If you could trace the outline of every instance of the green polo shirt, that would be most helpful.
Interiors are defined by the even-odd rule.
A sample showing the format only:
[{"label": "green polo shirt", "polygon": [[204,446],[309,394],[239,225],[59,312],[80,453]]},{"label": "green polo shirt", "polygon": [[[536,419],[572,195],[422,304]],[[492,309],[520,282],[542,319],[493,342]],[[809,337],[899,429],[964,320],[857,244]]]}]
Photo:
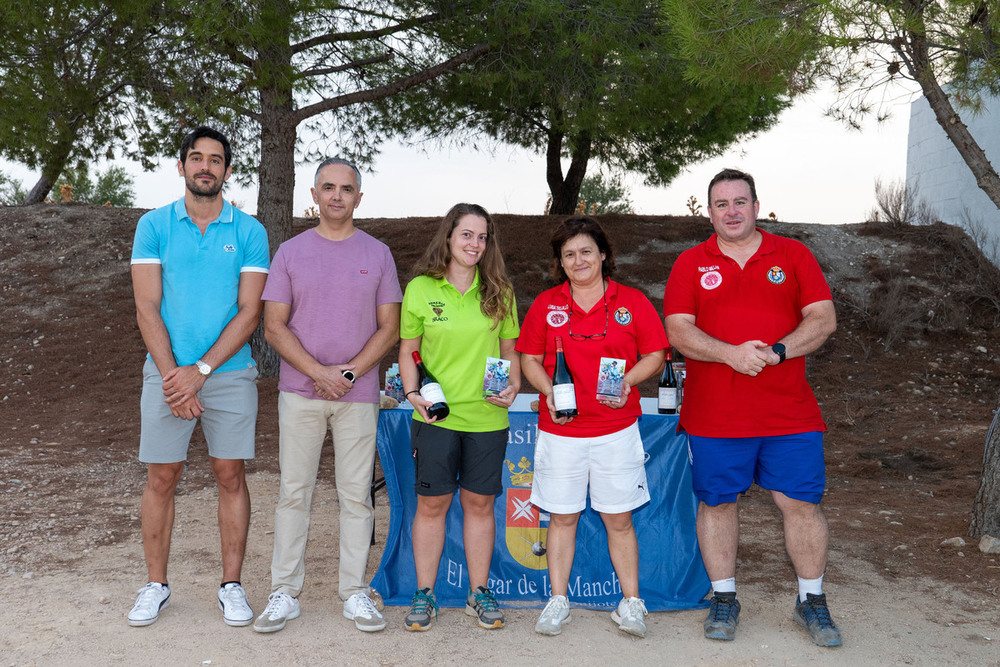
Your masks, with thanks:
[{"label": "green polo shirt", "polygon": [[[492,320],[481,313],[478,269],[472,285],[463,295],[446,280],[423,276],[416,277],[407,285],[403,299],[400,330],[401,339],[421,338],[420,352],[425,366],[441,385],[450,409],[450,414],[439,426],[457,431],[478,432],[501,430],[509,426],[508,411],[483,400],[482,392],[487,356],[500,357],[500,339],[516,339],[519,333],[516,303],[512,303],[509,315],[494,329]],[[418,411],[414,411],[412,418],[423,421]]]}]

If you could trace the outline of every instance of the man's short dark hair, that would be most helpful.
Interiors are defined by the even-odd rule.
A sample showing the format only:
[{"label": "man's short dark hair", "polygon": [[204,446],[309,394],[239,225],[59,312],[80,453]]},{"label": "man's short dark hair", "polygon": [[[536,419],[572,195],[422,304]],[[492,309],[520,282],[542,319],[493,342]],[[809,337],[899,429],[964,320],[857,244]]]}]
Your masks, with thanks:
[{"label": "man's short dark hair", "polygon": [[724,169],[713,177],[708,186],[708,206],[712,205],[711,195],[712,189],[717,183],[727,181],[743,181],[747,183],[750,189],[752,202],[757,202],[757,196],[754,179],[750,174],[736,169]]},{"label": "man's short dark hair", "polygon": [[184,137],[180,149],[180,158],[182,165],[186,160],[187,155],[193,147],[196,141],[201,138],[209,138],[217,141],[222,144],[224,151],[225,168],[229,168],[232,156],[230,144],[226,136],[219,131],[207,126],[200,126]]}]

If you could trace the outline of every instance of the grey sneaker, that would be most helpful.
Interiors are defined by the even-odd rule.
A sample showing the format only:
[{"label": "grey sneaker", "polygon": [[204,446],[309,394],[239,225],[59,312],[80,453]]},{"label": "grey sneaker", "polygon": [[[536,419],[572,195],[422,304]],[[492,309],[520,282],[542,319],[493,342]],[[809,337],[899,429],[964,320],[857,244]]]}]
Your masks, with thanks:
[{"label": "grey sneaker", "polygon": [[413,596],[411,610],[407,615],[404,622],[405,628],[409,631],[426,631],[432,626],[432,622],[437,618],[438,607],[434,593],[430,588],[423,588],[416,591]]},{"label": "grey sneaker", "polygon": [[629,597],[621,600],[616,610],[611,613],[612,620],[618,624],[620,629],[629,634],[639,637],[644,637],[646,631],[646,627],[643,617],[648,613],[642,599],[635,597]]},{"label": "grey sneaker", "polygon": [[486,629],[498,629],[504,627],[504,615],[500,610],[493,592],[486,587],[480,586],[468,592],[465,614],[477,617],[479,626]]},{"label": "grey sneaker", "polygon": [[146,626],[156,622],[159,612],[169,606],[170,592],[170,586],[156,582],[149,582],[138,591],[138,596],[134,605],[128,615],[128,625],[136,627]]},{"label": "grey sneaker", "polygon": [[218,604],[223,613],[224,622],[231,626],[246,626],[253,622],[253,612],[247,601],[245,591],[239,583],[229,583],[219,589],[218,594]]},{"label": "grey sneaker", "polygon": [[270,593],[266,608],[254,623],[253,627],[255,631],[263,633],[276,632],[284,628],[288,620],[298,618],[300,614],[300,606],[298,600],[280,591]]},{"label": "grey sneaker", "polygon": [[343,612],[344,617],[354,621],[357,629],[366,632],[374,632],[384,629],[386,625],[386,621],[382,614],[377,610],[373,601],[363,592],[356,592],[345,602]]},{"label": "grey sneaker", "polygon": [[805,602],[800,602],[797,597],[794,612],[794,618],[797,623],[807,629],[814,644],[824,647],[835,647],[841,645],[841,633],[833,621],[827,606],[825,594],[816,595],[807,593]]},{"label": "grey sneaker", "polygon": [[549,600],[542,612],[535,626],[535,630],[538,634],[553,636],[560,634],[564,623],[569,623],[572,619],[570,611],[569,601],[565,596],[559,595],[553,595]]},{"label": "grey sneaker", "polygon": [[715,593],[711,601],[710,609],[704,624],[704,636],[709,639],[714,639],[730,641],[734,639],[741,607],[739,602],[736,598],[736,592],[730,593]]}]

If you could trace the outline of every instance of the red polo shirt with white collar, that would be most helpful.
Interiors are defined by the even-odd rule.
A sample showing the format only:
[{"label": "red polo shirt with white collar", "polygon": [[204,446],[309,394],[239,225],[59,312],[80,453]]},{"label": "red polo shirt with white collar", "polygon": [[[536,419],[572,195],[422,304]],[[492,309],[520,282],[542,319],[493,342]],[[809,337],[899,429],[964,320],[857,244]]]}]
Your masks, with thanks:
[{"label": "red polo shirt with white collar", "polygon": [[[802,321],[802,308],[812,303],[832,299],[831,291],[814,256],[802,243],[759,230],[763,238],[759,248],[743,267],[720,251],[716,235],[681,254],[671,269],[664,296],[664,315],[695,314],[695,325],[710,336],[735,345],[755,338],[772,345],[793,330]],[[687,359],[684,395],[679,426],[695,436],[723,438],[781,435],[826,430],[818,404],[806,380],[806,357],[797,357],[775,366],[767,366],[756,378],[736,372],[726,364]]]},{"label": "red polo shirt with white collar", "polygon": [[[633,424],[641,413],[638,388],[633,387],[625,406],[616,410],[601,404],[596,397],[601,356],[626,360],[625,372],[635,364],[639,356],[666,349],[667,338],[658,314],[646,296],[638,290],[609,280],[605,296],[608,306],[606,318],[604,300],[600,300],[586,313],[572,301],[568,282],[543,292],[536,298],[525,316],[516,347],[517,351],[533,355],[544,355],[543,365],[550,378],[555,369],[555,336],[561,336],[567,364],[574,380],[578,416],[564,426],[552,423],[544,395],[540,396],[539,417],[539,430],[567,437],[595,437],[617,432]],[[607,334],[603,340],[580,340],[569,337],[571,316],[573,334],[589,335],[602,333],[607,325]]]}]

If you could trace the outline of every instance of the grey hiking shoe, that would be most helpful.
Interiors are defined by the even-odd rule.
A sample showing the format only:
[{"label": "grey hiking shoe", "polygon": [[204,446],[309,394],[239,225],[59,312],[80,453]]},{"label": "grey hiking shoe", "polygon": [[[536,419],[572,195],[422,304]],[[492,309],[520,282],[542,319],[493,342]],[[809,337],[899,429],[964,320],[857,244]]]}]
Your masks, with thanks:
[{"label": "grey hiking shoe", "polygon": [[807,629],[814,644],[824,647],[835,647],[841,645],[841,633],[833,621],[827,606],[825,594],[816,595],[807,593],[805,602],[801,602],[796,598],[797,603],[794,610],[794,618],[797,623]]},{"label": "grey hiking shoe", "polygon": [[430,588],[423,588],[416,591],[413,596],[411,605],[411,611],[407,615],[404,621],[405,628],[409,631],[425,631],[431,628],[433,622],[437,617],[438,607],[434,593]]},{"label": "grey hiking shoe", "polygon": [[642,599],[635,597],[629,597],[621,600],[616,610],[611,613],[612,621],[616,622],[621,630],[629,634],[639,637],[644,637],[646,630],[646,626],[644,620],[644,616],[648,613]]},{"label": "grey hiking shoe", "polygon": [[467,604],[464,611],[467,615],[477,617],[479,626],[486,629],[498,629],[504,627],[504,614],[500,611],[498,604],[492,591],[484,586],[479,586],[474,590],[470,590],[467,596]]},{"label": "grey hiking shoe", "polygon": [[535,630],[538,634],[553,636],[560,634],[564,623],[569,623],[572,619],[568,600],[565,596],[559,595],[553,595],[549,600],[546,606],[543,610],[535,626]]},{"label": "grey hiking shoe", "polygon": [[715,593],[711,601],[710,609],[704,624],[704,636],[709,639],[728,640],[734,640],[740,612],[740,604],[736,597],[736,592],[731,593]]}]

